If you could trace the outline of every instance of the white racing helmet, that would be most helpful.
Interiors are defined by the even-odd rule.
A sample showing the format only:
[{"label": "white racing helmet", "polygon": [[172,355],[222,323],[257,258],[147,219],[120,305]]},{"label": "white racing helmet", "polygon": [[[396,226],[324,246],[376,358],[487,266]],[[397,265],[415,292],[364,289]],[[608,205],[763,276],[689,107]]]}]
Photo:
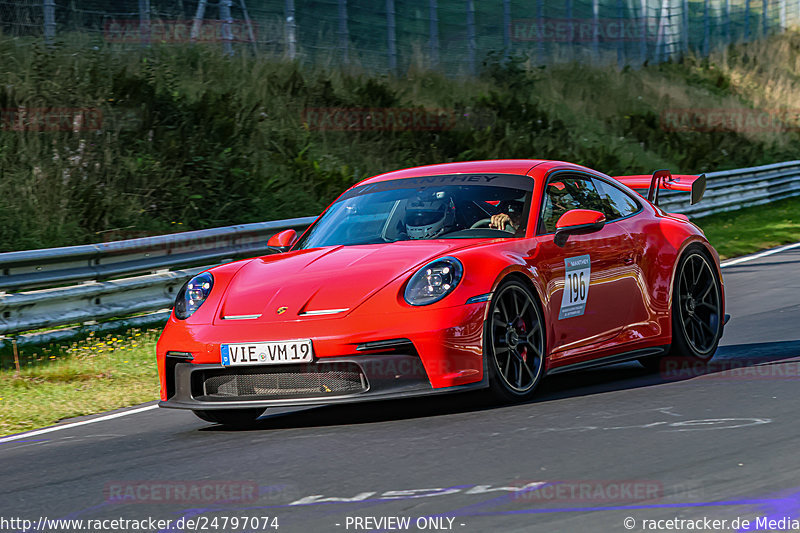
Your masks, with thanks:
[{"label": "white racing helmet", "polygon": [[405,221],[406,231],[410,239],[432,239],[448,231],[455,226],[455,205],[452,197],[443,192],[437,192],[429,198],[412,201],[407,205]]}]

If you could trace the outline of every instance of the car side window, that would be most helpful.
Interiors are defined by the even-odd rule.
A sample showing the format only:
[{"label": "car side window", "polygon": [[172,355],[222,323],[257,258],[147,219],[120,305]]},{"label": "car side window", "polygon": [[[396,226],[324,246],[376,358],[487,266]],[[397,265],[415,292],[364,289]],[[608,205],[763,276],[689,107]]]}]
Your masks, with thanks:
[{"label": "car side window", "polygon": [[603,201],[603,212],[606,217],[607,221],[611,221],[626,217],[635,213],[641,208],[641,205],[627,193],[612,184],[602,180],[595,180],[596,185]]},{"label": "car side window", "polygon": [[563,214],[572,209],[587,209],[605,212],[602,207],[604,203],[592,179],[588,177],[568,176],[558,175],[550,179],[546,187],[542,209],[539,233],[554,233],[556,229],[556,223]]}]

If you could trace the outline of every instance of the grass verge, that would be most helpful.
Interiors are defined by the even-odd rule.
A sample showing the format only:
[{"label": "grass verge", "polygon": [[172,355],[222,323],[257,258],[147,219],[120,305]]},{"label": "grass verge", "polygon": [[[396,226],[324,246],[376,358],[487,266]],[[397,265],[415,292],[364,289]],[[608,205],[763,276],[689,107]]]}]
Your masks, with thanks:
[{"label": "grass verge", "polygon": [[[694,57],[635,69],[568,63],[541,66],[535,56],[489,54],[475,78],[451,78],[415,66],[396,76],[373,75],[353,67],[341,68],[287,62],[275,57],[246,54],[228,57],[215,48],[164,45],[124,50],[72,40],[48,47],[0,36],[0,104],[7,127],[0,128],[0,252],[81,244],[317,214],[350,185],[363,178],[399,168],[452,161],[526,157],[572,161],[611,174],[643,174],[665,167],[678,174],[695,174],[795,159],[800,151],[800,134],[792,114],[800,97],[800,31],[718,50],[707,58]],[[735,118],[756,115],[758,128]],[[377,118],[368,120],[357,110],[374,109]],[[417,113],[411,123],[400,119],[410,109]],[[59,126],[37,127],[57,117]],[[711,117],[732,117],[714,125]]]},{"label": "grass verge", "polygon": [[62,419],[106,411],[158,399],[158,381],[155,360],[155,345],[159,331],[155,330],[141,331],[133,330],[123,335],[111,335],[99,338],[91,335],[85,340],[66,346],[27,348],[32,354],[23,354],[27,359],[19,374],[12,370],[3,370],[0,374],[0,436],[50,425]]},{"label": "grass verge", "polygon": [[719,253],[722,259],[744,255],[786,244],[800,241],[800,197],[794,197],[773,203],[700,218],[692,221],[704,230],[706,236]]}]

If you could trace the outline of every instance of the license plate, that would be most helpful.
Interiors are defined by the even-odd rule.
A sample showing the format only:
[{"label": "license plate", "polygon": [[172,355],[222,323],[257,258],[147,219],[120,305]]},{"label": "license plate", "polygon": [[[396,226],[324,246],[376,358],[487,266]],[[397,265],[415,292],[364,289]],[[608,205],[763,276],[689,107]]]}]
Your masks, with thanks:
[{"label": "license plate", "polygon": [[313,362],[313,352],[311,339],[303,340],[234,344],[221,344],[222,365],[226,366],[279,364]]}]

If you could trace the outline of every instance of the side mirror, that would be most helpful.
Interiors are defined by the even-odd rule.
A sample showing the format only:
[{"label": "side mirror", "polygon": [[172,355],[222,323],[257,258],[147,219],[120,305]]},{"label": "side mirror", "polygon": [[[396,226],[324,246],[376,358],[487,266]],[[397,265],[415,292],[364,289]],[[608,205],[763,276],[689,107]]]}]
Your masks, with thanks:
[{"label": "side mirror", "polygon": [[267,247],[272,251],[277,253],[288,251],[289,249],[294,243],[297,238],[297,232],[293,229],[288,229],[274,235],[268,240]]},{"label": "side mirror", "polygon": [[599,231],[604,227],[606,220],[605,215],[598,211],[579,209],[573,209],[563,214],[556,223],[556,231],[554,241],[557,246],[561,247],[565,246],[570,235],[580,235],[587,234]]}]

